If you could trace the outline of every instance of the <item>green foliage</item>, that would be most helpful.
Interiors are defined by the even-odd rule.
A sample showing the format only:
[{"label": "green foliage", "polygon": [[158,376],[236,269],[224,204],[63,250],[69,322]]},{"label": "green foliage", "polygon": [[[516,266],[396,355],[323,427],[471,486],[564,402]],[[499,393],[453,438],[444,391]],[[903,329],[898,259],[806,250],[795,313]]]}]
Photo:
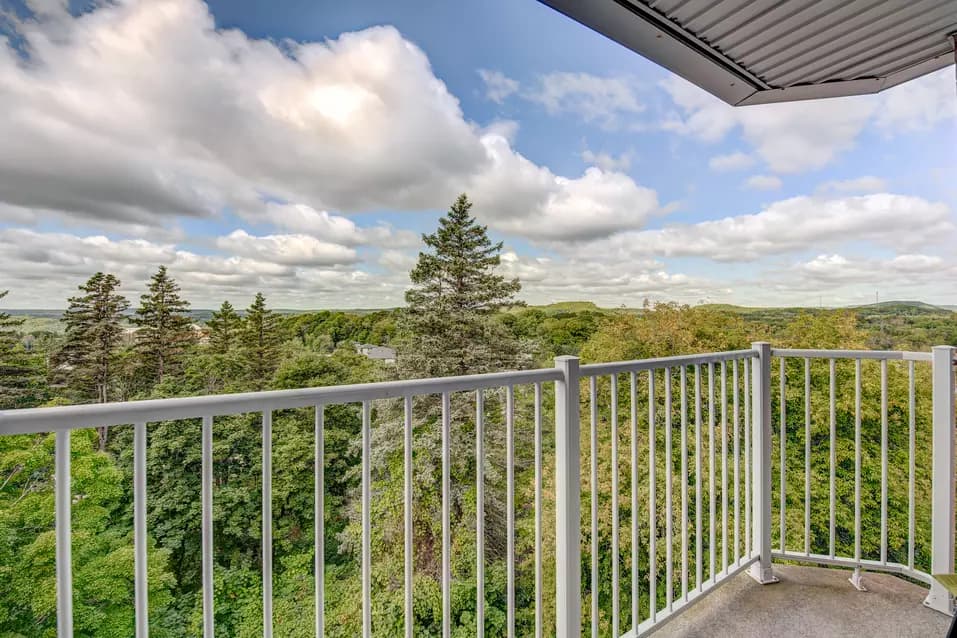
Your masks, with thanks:
[{"label": "green foliage", "polygon": [[136,334],[137,348],[142,356],[142,363],[145,374],[150,383],[162,383],[166,375],[178,372],[187,348],[196,340],[191,327],[191,320],[188,314],[189,303],[180,297],[180,287],[168,273],[166,266],[161,266],[151,278],[147,292],[141,296],[140,305],[132,322],[139,328]]},{"label": "green foliage", "polygon": [[[242,320],[227,302],[209,320],[210,341],[165,350],[163,378],[143,384],[143,349],[121,347],[123,304],[115,278],[100,273],[88,282],[64,319],[66,334],[41,333],[28,353],[10,335],[24,331],[1,314],[0,362],[15,360],[41,372],[47,355],[84,353],[73,385],[39,387],[17,405],[95,399],[92,363],[104,362],[110,399],[193,395],[362,383],[400,376],[474,372],[546,364],[558,354],[580,354],[586,361],[608,361],[746,348],[756,339],[787,347],[858,348],[880,344],[921,349],[955,335],[953,313],[915,306],[895,316],[882,307],[836,311],[655,304],[636,310],[605,310],[580,302],[530,308],[513,306],[519,285],[494,274],[500,248],[470,216],[468,200],[461,197],[431,236],[414,272],[407,311],[276,313],[259,293]],[[621,528],[619,562],[622,584],[658,573],[658,604],[665,604],[666,484],[671,476],[674,594],[680,596],[680,496],[687,488],[690,521],[729,501],[729,532],[702,535],[703,576],[710,577],[710,555],[734,554],[733,512],[746,506],[743,495],[721,484],[723,468],[744,470],[744,421],[743,368],[717,364],[711,386],[708,367],[684,369],[689,403],[684,418],[677,399],[668,415],[663,399],[670,380],[656,372],[655,429],[649,429],[647,374],[637,374],[635,430],[631,428],[629,375],[618,376],[618,424],[613,421],[610,380],[596,382],[594,449],[589,417],[590,391],[582,384],[583,608],[588,626],[592,597],[598,599],[600,635],[611,633],[612,501],[617,498]],[[73,432],[73,542],[77,636],[132,636],[132,430],[121,426],[98,438],[90,431]],[[147,463],[151,635],[176,638],[202,634],[200,512],[201,452],[199,419],[149,423]],[[52,436],[0,436],[0,636],[55,635]],[[213,433],[214,570],[217,636],[261,636],[262,415],[257,413],[215,417]],[[313,635],[315,411],[309,408],[273,412],[272,494],[275,632],[292,638]],[[811,363],[810,427],[805,426],[804,362],[787,362],[784,400],[779,395],[781,369],[772,370],[774,544],[780,543],[778,478],[784,439],[786,547],[804,551],[805,443],[810,442],[810,551],[829,552],[828,496],[830,429],[827,362]],[[355,404],[323,408],[324,568],[326,635],[349,638],[361,633],[360,524],[361,408]],[[404,411],[401,401],[372,402],[372,613],[375,634],[400,635],[404,625]],[[442,407],[436,397],[417,397],[412,406],[414,617],[417,636],[441,636]],[[476,419],[473,393],[454,393],[449,410],[452,637],[476,635]],[[484,391],[485,636],[504,636],[506,621],[506,535],[505,390]],[[534,389],[514,387],[516,635],[534,635]],[[906,362],[888,365],[889,561],[907,562],[909,450]],[[862,549],[865,558],[876,558],[880,536],[880,368],[874,361],[862,365]],[[854,553],[854,365],[837,363],[835,550]],[[544,635],[554,635],[555,580],[553,390],[544,384],[543,421],[542,601]],[[928,370],[918,363],[915,467],[916,563],[929,565],[930,434]],[[171,326],[163,317],[188,315],[171,279],[161,268],[147,297],[152,326]],[[356,353],[354,343],[399,344],[399,371]],[[682,483],[681,436],[683,423],[690,446],[702,434],[702,487],[699,511],[693,448],[688,452],[688,483]],[[592,459],[596,468],[599,582],[590,583]],[[656,516],[648,519],[650,438],[655,439]],[[630,586],[621,591],[621,626],[631,627]],[[638,449],[637,494],[631,494],[631,443]],[[619,483],[612,491],[612,443],[617,440]],[[681,396],[681,368],[672,369],[671,396]],[[646,541],[652,533],[659,539],[658,555],[650,562]],[[648,616],[647,588],[639,590],[640,621]],[[697,560],[696,528],[689,526],[691,565]],[[640,539],[637,563],[632,564],[631,525]],[[709,487],[712,469],[717,477],[713,501]],[[110,356],[93,357],[97,345]]]},{"label": "green foliage", "polygon": [[471,203],[463,193],[440,220],[438,231],[422,237],[429,251],[420,253],[417,263],[409,275],[413,285],[406,293],[407,309],[403,319],[405,338],[399,349],[401,370],[406,376],[420,377],[457,375],[522,367],[523,359],[519,343],[491,317],[503,308],[520,304],[515,298],[521,287],[517,279],[508,280],[494,271],[500,262],[501,243],[492,243],[487,234],[487,228],[478,224],[470,214]]},{"label": "green foliage", "polygon": [[258,292],[253,302],[247,310],[242,326],[240,338],[247,378],[254,389],[262,389],[274,372],[279,362],[279,350],[280,340],[278,316],[265,306],[265,297]]},{"label": "green foliage", "polygon": [[121,282],[114,275],[98,272],[79,288],[82,294],[69,299],[69,305],[64,314],[65,338],[54,359],[56,376],[66,379],[75,400],[104,402],[109,400],[114,374],[114,369],[123,334],[122,325],[124,314],[129,305],[126,299],[117,292]]},{"label": "green foliage", "polygon": [[215,354],[223,355],[229,352],[237,343],[241,327],[241,319],[229,301],[223,301],[219,311],[214,311],[211,318],[207,323],[210,330],[209,341],[210,348]]}]

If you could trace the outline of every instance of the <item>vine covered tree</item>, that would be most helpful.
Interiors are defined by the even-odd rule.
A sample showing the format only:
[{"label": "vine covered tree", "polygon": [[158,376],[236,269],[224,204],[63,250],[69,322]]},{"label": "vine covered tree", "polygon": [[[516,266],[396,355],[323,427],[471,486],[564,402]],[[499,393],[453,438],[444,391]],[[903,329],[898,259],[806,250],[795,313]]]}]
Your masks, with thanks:
[{"label": "vine covered tree", "polygon": [[191,325],[191,320],[188,314],[189,302],[180,297],[180,287],[168,273],[166,266],[160,266],[158,270],[151,278],[147,292],[141,296],[140,305],[132,321],[139,329],[137,333],[137,347],[143,355],[143,364],[148,377],[156,383],[162,383],[165,375],[179,368],[186,348],[195,341]]},{"label": "vine covered tree", "polygon": [[247,376],[254,389],[261,389],[269,382],[279,363],[279,347],[281,340],[279,329],[279,318],[271,309],[267,308],[265,298],[261,292],[257,292],[255,299],[246,312],[240,338],[243,351]]},{"label": "vine covered tree", "polygon": [[494,243],[489,239],[486,226],[480,225],[470,213],[472,204],[464,193],[454,202],[446,215],[440,219],[436,232],[422,236],[428,250],[419,253],[418,262],[409,274],[413,285],[405,294],[407,309],[402,323],[406,337],[400,345],[399,363],[406,376],[428,377],[479,373],[518,367],[523,363],[520,344],[493,316],[503,308],[522,304],[515,297],[521,289],[518,279],[508,279],[495,271],[500,264],[501,242]]},{"label": "vine covered tree", "polygon": [[210,339],[209,344],[212,351],[218,354],[225,354],[237,343],[242,320],[229,301],[224,301],[218,311],[214,311],[211,318],[207,324],[210,330]]}]

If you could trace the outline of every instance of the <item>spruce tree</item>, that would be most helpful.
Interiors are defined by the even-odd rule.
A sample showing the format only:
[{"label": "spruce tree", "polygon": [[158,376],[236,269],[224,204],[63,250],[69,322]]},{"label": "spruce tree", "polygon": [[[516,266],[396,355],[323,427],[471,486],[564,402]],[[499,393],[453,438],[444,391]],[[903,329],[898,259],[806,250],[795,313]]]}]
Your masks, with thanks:
[{"label": "spruce tree", "polygon": [[[79,288],[81,294],[68,299],[69,305],[63,316],[65,335],[63,344],[54,357],[54,375],[62,378],[78,400],[83,401],[105,402],[110,400],[110,389],[114,377],[117,356],[122,344],[124,312],[129,308],[128,300],[117,292],[121,282],[115,275],[98,272]],[[105,449],[107,428],[98,428],[100,449]]]},{"label": "spruce tree", "polygon": [[[19,351],[19,335],[17,330],[23,323],[23,319],[12,317],[9,313],[0,311],[0,409],[16,407],[21,396],[25,393],[28,382],[29,371]],[[4,298],[10,291],[0,291],[0,299]]]},{"label": "spruce tree", "polygon": [[399,360],[400,368],[405,375],[419,377],[457,375],[486,372],[517,367],[522,363],[519,344],[493,316],[503,308],[521,303],[514,298],[521,288],[518,279],[508,279],[495,272],[500,263],[501,242],[495,244],[489,239],[486,227],[477,223],[470,213],[472,204],[463,193],[439,221],[439,227],[435,233],[422,236],[428,250],[420,253],[417,264],[409,274],[413,287],[406,292],[407,307],[403,320],[405,339],[400,343]]},{"label": "spruce tree", "polygon": [[236,344],[241,326],[241,319],[229,301],[224,301],[219,311],[214,311],[211,318],[207,324],[210,330],[210,347],[213,352],[220,354],[225,354]]},{"label": "spruce tree", "polygon": [[253,388],[259,390],[265,387],[277,368],[279,360],[279,347],[281,339],[278,326],[279,317],[270,309],[266,307],[265,297],[258,291],[255,298],[246,312],[240,337],[247,378]]},{"label": "spruce tree", "polygon": [[142,353],[144,367],[151,380],[161,384],[165,376],[179,369],[186,348],[195,341],[195,336],[191,328],[191,319],[188,313],[190,303],[180,297],[180,287],[168,273],[166,266],[160,266],[158,270],[151,278],[147,293],[143,294],[133,322],[139,329],[137,333],[137,348]]}]

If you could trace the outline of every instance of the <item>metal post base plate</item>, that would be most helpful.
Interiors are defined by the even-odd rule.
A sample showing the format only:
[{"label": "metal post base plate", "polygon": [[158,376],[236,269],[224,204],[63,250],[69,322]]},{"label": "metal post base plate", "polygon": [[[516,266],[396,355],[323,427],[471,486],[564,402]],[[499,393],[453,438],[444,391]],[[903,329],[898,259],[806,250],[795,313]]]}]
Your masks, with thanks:
[{"label": "metal post base plate", "polygon": [[757,582],[762,585],[778,583],[779,579],[775,576],[771,567],[764,567],[758,562],[751,565],[748,570],[749,576]]},{"label": "metal post base plate", "polygon": [[863,574],[859,568],[855,569],[850,578],[848,579],[852,586],[859,591],[863,592],[867,591],[863,581]]}]

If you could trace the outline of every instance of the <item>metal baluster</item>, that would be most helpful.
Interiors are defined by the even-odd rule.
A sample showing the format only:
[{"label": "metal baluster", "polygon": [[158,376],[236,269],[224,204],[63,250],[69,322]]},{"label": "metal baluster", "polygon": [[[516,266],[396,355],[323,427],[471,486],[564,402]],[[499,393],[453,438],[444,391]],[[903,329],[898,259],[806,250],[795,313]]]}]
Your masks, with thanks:
[{"label": "metal baluster", "polygon": [[597,426],[598,416],[597,393],[597,380],[595,376],[589,377],[591,429],[590,433],[591,439],[590,457],[591,483],[591,619],[592,638],[597,638],[599,629],[599,600],[598,545],[598,443]]},{"label": "metal baluster", "polygon": [[666,493],[665,497],[666,511],[666,603],[668,611],[673,610],[673,594],[674,590],[673,581],[673,475],[672,420],[673,403],[672,398],[672,381],[671,368],[666,366],[664,375],[665,389],[665,452],[666,460],[665,469],[666,473],[665,480]]},{"label": "metal baluster", "polygon": [[[324,405],[315,405],[314,452],[314,553],[315,593],[315,635],[320,638],[324,635]],[[406,534],[410,530],[409,517],[410,508],[407,504],[406,515]],[[406,543],[407,553],[410,546],[409,538]],[[410,484],[407,478],[407,491]],[[407,450],[411,447],[407,443]]]},{"label": "metal baluster", "polygon": [[710,569],[709,576],[712,582],[716,582],[716,501],[715,444],[715,414],[714,391],[714,363],[708,363],[708,409],[709,425],[708,429],[709,465],[709,565]]},{"label": "metal baluster", "polygon": [[[406,638],[412,638],[414,633],[413,546],[413,421],[413,396],[404,396],[404,403],[404,609],[404,625]],[[321,409],[317,408],[317,419]],[[321,633],[316,634],[321,637]]]},{"label": "metal baluster", "polygon": [[146,515],[147,505],[146,472],[147,432],[145,423],[135,423],[134,428],[134,552],[135,585],[134,589],[135,607],[135,624],[136,638],[145,638],[149,635],[148,606],[148,591],[147,574],[148,570],[147,545],[147,528]]},{"label": "metal baluster", "polygon": [[612,544],[612,634],[619,637],[620,599],[620,558],[619,535],[619,507],[618,426],[618,379],[616,374],[612,374],[610,378],[611,410],[611,488]]},{"label": "metal baluster", "polygon": [[912,359],[908,364],[908,443],[909,449],[908,488],[908,568],[914,569],[915,539],[915,458],[916,448],[915,425],[916,406],[915,383],[915,363]]},{"label": "metal baluster", "polygon": [[888,478],[888,366],[886,358],[880,361],[881,377],[881,500],[881,521],[880,536],[881,540],[880,559],[883,564],[887,564],[887,543],[888,531],[887,514],[888,488],[887,484]]},{"label": "metal baluster", "polygon": [[732,420],[733,434],[733,554],[733,561],[736,565],[740,563],[739,516],[740,506],[740,452],[739,429],[740,405],[739,391],[738,360],[734,359],[732,363],[732,382],[733,416]]},{"label": "metal baluster", "polygon": [[[855,543],[854,556],[855,560],[859,565],[861,557],[861,433],[861,372],[862,364],[860,359],[855,359],[855,469],[854,488],[855,492],[854,503],[854,525]],[[860,568],[856,567],[850,580],[853,585],[860,590],[864,589],[862,581]]]},{"label": "metal baluster", "polygon": [[648,370],[648,428],[649,450],[649,596],[649,618],[652,623],[656,621],[657,611],[656,577],[657,571],[657,558],[656,549],[658,532],[657,528],[656,499],[656,435],[655,418],[656,414],[655,397],[655,370]]},{"label": "metal baluster", "polygon": [[484,504],[485,500],[484,469],[485,454],[484,449],[484,393],[481,389],[476,391],[476,633],[479,638],[484,635],[485,615],[485,515]]},{"label": "metal baluster", "polygon": [[687,457],[688,453],[687,418],[687,377],[686,366],[681,365],[680,370],[680,379],[681,439],[680,443],[681,453],[681,580],[681,595],[686,602],[688,598],[688,547],[689,543],[688,530],[688,470]]},{"label": "metal baluster", "polygon": [[73,612],[71,509],[72,494],[71,483],[71,434],[69,430],[59,430],[55,436],[55,509],[57,624],[57,634],[59,638],[73,638]]},{"label": "metal baluster", "polygon": [[702,423],[701,379],[702,373],[700,365],[695,365],[695,491],[696,516],[695,527],[695,555],[696,565],[695,580],[697,589],[701,591],[703,587],[702,534],[702,437],[701,433]]},{"label": "metal baluster", "polygon": [[542,386],[539,382],[534,384],[534,416],[535,430],[534,434],[535,490],[535,551],[535,638],[543,638],[543,589],[542,548],[542,496],[543,488],[542,453]]},{"label": "metal baluster", "polygon": [[639,562],[638,543],[638,434],[637,427],[638,423],[637,408],[637,376],[635,372],[630,372],[631,442],[631,492],[632,506],[631,513],[632,537],[631,541],[632,557],[632,634],[637,636],[640,617],[639,600],[639,589],[638,566]]},{"label": "metal baluster", "polygon": [[262,550],[263,588],[262,592],[263,608],[263,638],[271,638],[272,632],[272,502],[272,410],[265,410],[262,415]]},{"label": "metal baluster", "polygon": [[805,486],[804,503],[805,527],[804,531],[805,541],[805,554],[810,556],[810,517],[811,483],[810,477],[811,465],[811,397],[810,390],[811,386],[810,359],[804,358],[804,382],[805,432]]},{"label": "metal baluster", "polygon": [[722,473],[722,483],[721,487],[722,493],[722,526],[721,535],[722,557],[722,568],[726,576],[728,571],[728,544],[727,540],[728,520],[728,460],[727,445],[728,441],[727,430],[727,370],[726,361],[721,361],[721,447],[722,461],[721,465]]},{"label": "metal baluster", "polygon": [[507,545],[506,549],[507,581],[507,638],[514,638],[515,634],[515,516],[514,493],[514,388],[510,384],[506,389],[506,474],[507,496],[506,502],[507,514]]},{"label": "metal baluster", "polygon": [[746,557],[751,557],[751,535],[752,531],[751,516],[752,511],[751,486],[753,478],[751,474],[751,457],[752,453],[750,440],[751,422],[751,385],[750,376],[751,362],[746,360],[743,362],[744,376],[744,459],[744,489],[745,495],[744,499],[745,525],[744,535],[745,539],[745,553]]},{"label": "metal baluster", "polygon": [[829,553],[831,557],[835,557],[835,547],[836,537],[835,533],[836,493],[835,485],[836,481],[836,363],[835,359],[829,359],[829,408],[830,444],[829,451],[830,455],[829,464]]},{"label": "metal baluster", "polygon": [[787,430],[786,417],[786,358],[780,357],[780,399],[779,403],[780,417],[779,455],[780,461],[779,504],[779,517],[780,551],[786,552],[786,468],[787,464],[786,453]]},{"label": "metal baluster", "polygon": [[451,414],[449,393],[445,391],[442,395],[441,435],[442,441],[442,583],[442,626],[443,638],[451,638],[451,542],[450,503],[451,496],[450,475],[450,444]]},{"label": "metal baluster", "polygon": [[212,466],[213,432],[213,417],[208,415],[202,418],[202,466],[201,470],[202,530],[202,552],[203,632],[204,638],[214,638],[214,591],[213,568],[213,536],[212,493],[213,477]]}]

